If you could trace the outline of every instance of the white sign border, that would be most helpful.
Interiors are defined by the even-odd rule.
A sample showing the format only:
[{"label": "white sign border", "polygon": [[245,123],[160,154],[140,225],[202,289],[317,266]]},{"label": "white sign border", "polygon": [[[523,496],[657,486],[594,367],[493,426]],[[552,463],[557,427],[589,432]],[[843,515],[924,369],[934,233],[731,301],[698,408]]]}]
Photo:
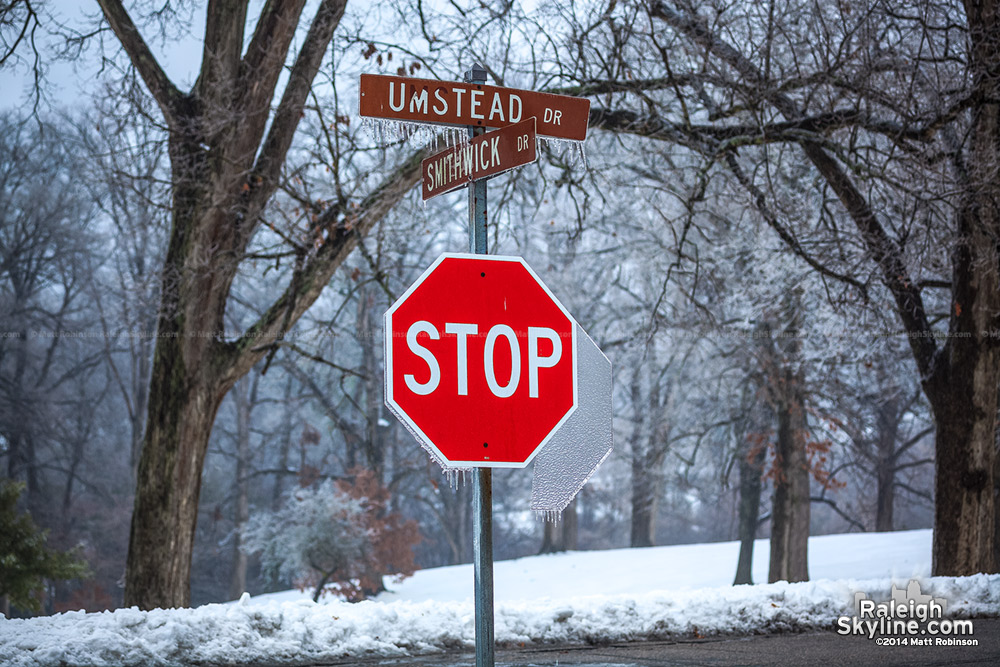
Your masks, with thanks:
[{"label": "white sign border", "polygon": [[[503,468],[522,469],[528,466],[535,457],[576,410],[579,404],[577,369],[577,323],[575,319],[522,257],[514,256],[447,252],[441,254],[421,275],[390,307],[384,315],[384,336],[385,374],[384,378],[385,404],[390,410],[444,468]],[[434,443],[417,425],[395,400],[391,381],[393,365],[392,354],[392,315],[444,260],[450,258],[513,262],[518,262],[523,266],[559,309],[568,319],[571,325],[572,369],[573,400],[572,405],[523,463],[482,461],[449,461]]]}]

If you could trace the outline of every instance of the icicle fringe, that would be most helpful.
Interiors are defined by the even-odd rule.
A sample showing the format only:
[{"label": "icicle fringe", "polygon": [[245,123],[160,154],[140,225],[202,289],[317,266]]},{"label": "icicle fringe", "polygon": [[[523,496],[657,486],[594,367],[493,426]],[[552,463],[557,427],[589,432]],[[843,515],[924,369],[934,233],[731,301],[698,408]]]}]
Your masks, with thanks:
[{"label": "icicle fringe", "polygon": [[585,170],[588,166],[588,164],[584,142],[580,141],[555,138],[546,136],[537,136],[538,150],[546,146],[550,147],[553,151],[561,153],[561,157],[565,160],[567,164],[573,165],[581,162]]},{"label": "icicle fringe", "polygon": [[472,469],[466,468],[454,468],[442,466],[443,472],[450,486],[453,491],[457,490],[460,485],[464,487],[470,484],[472,479],[471,475]]},{"label": "icicle fringe", "polygon": [[367,129],[374,143],[382,145],[404,141],[412,141],[420,147],[425,147],[437,141],[441,142],[448,148],[467,144],[469,139],[467,129],[460,127],[365,117],[361,117],[362,126]]}]

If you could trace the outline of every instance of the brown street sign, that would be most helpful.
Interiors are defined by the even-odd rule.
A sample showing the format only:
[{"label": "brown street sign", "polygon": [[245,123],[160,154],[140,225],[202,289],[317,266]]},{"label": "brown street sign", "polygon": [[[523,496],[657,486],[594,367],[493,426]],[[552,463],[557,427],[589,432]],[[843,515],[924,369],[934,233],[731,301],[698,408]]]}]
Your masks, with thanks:
[{"label": "brown street sign", "polygon": [[422,198],[426,200],[456,189],[476,180],[483,179],[532,162],[536,160],[536,118],[531,118],[473,138],[466,144],[455,146],[422,161]]},{"label": "brown street sign", "polygon": [[586,138],[589,115],[590,101],[584,98],[476,84],[384,75],[362,74],[360,78],[360,116],[411,122],[500,128],[534,116],[537,120],[536,130],[538,135],[552,138],[582,141]]}]

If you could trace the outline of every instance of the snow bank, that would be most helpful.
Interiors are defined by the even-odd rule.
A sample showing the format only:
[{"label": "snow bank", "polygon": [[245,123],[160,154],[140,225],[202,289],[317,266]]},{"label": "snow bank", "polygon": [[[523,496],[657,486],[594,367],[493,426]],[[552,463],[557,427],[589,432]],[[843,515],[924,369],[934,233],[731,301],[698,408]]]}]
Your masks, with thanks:
[{"label": "snow bank", "polygon": [[[473,610],[470,602],[316,603],[305,601],[249,605],[246,597],[241,604],[143,612],[133,608],[94,614],[75,612],[26,620],[0,621],[0,663],[14,667],[45,665],[170,665],[195,663],[205,665],[262,662],[278,665],[366,656],[398,656],[474,646]],[[525,601],[496,606],[496,636],[498,644],[614,642],[642,639],[797,631],[832,627],[838,616],[851,613],[854,591],[866,591],[874,597],[887,598],[892,579],[859,581],[820,581],[792,584],[783,583],[619,596],[588,596],[534,603]],[[1000,614],[1000,575],[978,575],[964,578],[932,578],[922,581],[923,592],[948,599],[948,617]]]},{"label": "snow bank", "polygon": [[[650,549],[573,553],[497,563],[496,640],[500,644],[616,642],[643,639],[779,632],[831,628],[838,616],[852,613],[854,592],[864,592],[876,599],[886,599],[893,584],[905,586],[910,577],[920,577],[922,591],[947,600],[947,616],[1000,615],[1000,574],[958,578],[922,576],[929,558],[929,531],[875,535],[832,536],[810,539],[810,567],[814,577],[834,577],[802,583],[729,587],[736,552],[724,558],[726,545],[691,545]],[[398,656],[429,653],[474,646],[474,613],[464,567],[424,571],[397,587],[392,600],[349,604],[337,601],[315,603],[292,592],[190,609],[142,611],[133,608],[100,613],[73,612],[25,620],[0,620],[0,665],[16,667],[68,664],[99,667],[125,665],[229,665],[247,663],[290,665],[363,656]],[[901,544],[910,544],[910,553],[898,552]],[[862,569],[868,577],[851,575]]]}]

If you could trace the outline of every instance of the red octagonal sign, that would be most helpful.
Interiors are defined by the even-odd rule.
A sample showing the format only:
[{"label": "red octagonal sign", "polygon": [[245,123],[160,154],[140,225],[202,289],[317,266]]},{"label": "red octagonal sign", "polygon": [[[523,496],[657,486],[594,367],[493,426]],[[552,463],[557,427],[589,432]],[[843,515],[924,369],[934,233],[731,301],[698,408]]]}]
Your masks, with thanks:
[{"label": "red octagonal sign", "polygon": [[576,325],[574,320],[521,258],[462,254],[443,254],[385,313],[386,349],[386,404],[417,438],[444,465],[452,467],[524,467],[570,415],[577,405],[576,366]]}]

